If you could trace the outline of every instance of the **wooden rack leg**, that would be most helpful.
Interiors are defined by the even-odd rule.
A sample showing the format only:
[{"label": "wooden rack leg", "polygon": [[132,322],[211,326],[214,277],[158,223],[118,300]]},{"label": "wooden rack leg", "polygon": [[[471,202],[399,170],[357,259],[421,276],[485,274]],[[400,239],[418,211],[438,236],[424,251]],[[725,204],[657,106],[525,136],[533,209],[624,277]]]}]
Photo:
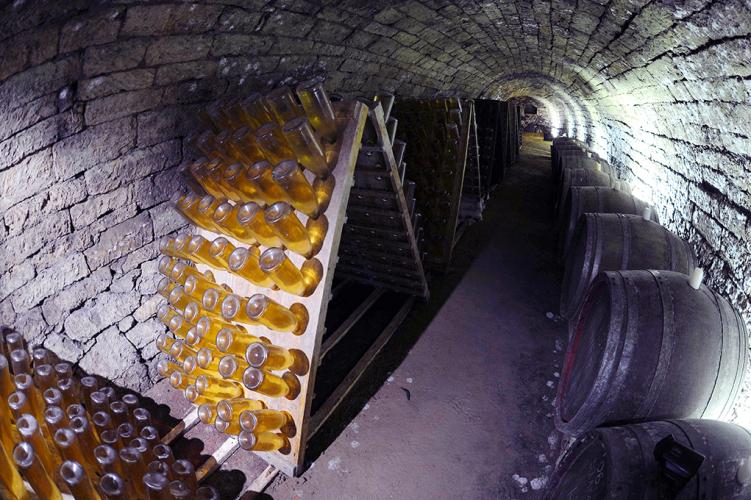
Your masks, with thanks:
[{"label": "wooden rack leg", "polygon": [[410,296],[402,306],[394,317],[358,362],[315,414],[311,415],[310,422],[310,431],[309,436],[312,437],[320,428],[325,421],[336,409],[360,378],[363,374],[365,370],[385,345],[399,326],[404,320],[414,304],[415,298]]},{"label": "wooden rack leg", "polygon": [[326,355],[350,330],[354,325],[386,291],[384,288],[376,288],[350,315],[322,344],[318,360],[322,360]]},{"label": "wooden rack leg", "polygon": [[161,442],[168,445],[180,436],[194,427],[198,424],[200,420],[198,416],[198,412],[197,408],[194,408],[177,424],[164,436],[162,437]]},{"label": "wooden rack leg", "polygon": [[266,488],[273,480],[280,471],[275,467],[270,465],[263,470],[260,475],[255,478],[246,491],[253,493],[262,493]]},{"label": "wooden rack leg", "polygon": [[227,461],[232,454],[239,449],[239,443],[236,437],[232,436],[225,440],[219,448],[200,466],[196,472],[196,478],[198,482],[200,482],[217,470],[223,463]]}]

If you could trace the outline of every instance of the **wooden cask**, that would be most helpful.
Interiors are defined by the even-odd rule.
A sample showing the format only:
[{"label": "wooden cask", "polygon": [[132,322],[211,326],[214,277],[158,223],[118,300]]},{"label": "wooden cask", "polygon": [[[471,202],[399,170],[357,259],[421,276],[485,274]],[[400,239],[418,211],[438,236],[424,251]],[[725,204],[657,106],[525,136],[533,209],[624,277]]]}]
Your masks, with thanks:
[{"label": "wooden cask", "polygon": [[[738,425],[712,420],[687,419],[649,422],[624,426],[595,429],[574,442],[561,458],[549,481],[545,497],[550,500],[574,499],[579,500],[659,500],[663,499],[692,500],[697,499],[738,500],[751,498],[750,468],[748,462],[751,455],[751,433]],[[704,457],[697,459],[691,450]]]},{"label": "wooden cask", "polygon": [[747,334],[742,319],[727,301],[704,285],[692,289],[687,275],[669,271],[630,270],[601,272],[590,287],[578,317],[565,358],[556,400],[556,427],[566,434],[579,435],[604,424],[675,418],[722,418],[727,415],[740,388],[747,363]]},{"label": "wooden cask", "polygon": [[608,174],[591,169],[583,168],[576,168],[572,169],[564,169],[562,172],[562,178],[558,194],[558,201],[556,205],[556,210],[559,211],[564,207],[569,197],[569,191],[572,187],[585,186],[598,186],[615,187],[617,181]]},{"label": "wooden cask", "polygon": [[690,275],[696,266],[696,258],[689,244],[659,224],[637,215],[628,215],[620,213],[585,213],[581,217],[566,258],[562,288],[560,315],[568,319],[573,318],[580,308],[586,291],[590,284],[600,272],[604,271],[653,269],[673,271]]},{"label": "wooden cask", "polygon": [[658,217],[655,211],[650,205],[627,193],[615,188],[606,186],[579,186],[570,188],[568,197],[559,212],[558,225],[558,255],[565,258],[578,223],[582,215],[586,213],[619,213],[637,215],[645,215],[648,208],[650,220],[658,221]]}]

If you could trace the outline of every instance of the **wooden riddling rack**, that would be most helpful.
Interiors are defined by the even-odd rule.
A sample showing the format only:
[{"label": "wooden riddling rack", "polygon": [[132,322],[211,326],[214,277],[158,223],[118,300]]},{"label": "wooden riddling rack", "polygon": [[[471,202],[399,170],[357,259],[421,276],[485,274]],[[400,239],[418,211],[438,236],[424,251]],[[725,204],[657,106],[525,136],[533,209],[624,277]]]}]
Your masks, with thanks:
[{"label": "wooden riddling rack", "polygon": [[505,171],[517,159],[519,143],[518,108],[508,102],[486,99],[474,99],[475,104],[479,151],[480,170],[481,182],[484,193],[488,194],[504,179]]},{"label": "wooden riddling rack", "polygon": [[407,143],[395,139],[397,120],[389,116],[393,101],[393,95],[383,96],[370,105],[369,116],[355,170],[355,180],[347,207],[347,222],[344,227],[337,270],[338,274],[353,280],[427,299],[429,294],[427,281],[420,252],[420,215],[416,207],[415,182],[405,181],[406,163],[403,159]]},{"label": "wooden riddling rack", "polygon": [[469,108],[469,116],[467,125],[469,129],[466,165],[460,204],[459,219],[460,229],[468,224],[482,220],[482,216],[484,209],[484,205],[487,195],[483,187],[480,169],[478,136],[477,129],[475,106],[471,100],[465,100],[461,103]]},{"label": "wooden riddling rack", "polygon": [[[247,329],[249,334],[270,340],[273,345],[303,352],[310,366],[306,374],[298,375],[299,391],[293,399],[270,397],[244,388],[244,397],[264,402],[267,408],[289,412],[294,422],[295,433],[288,436],[289,448],[281,451],[267,452],[254,452],[276,469],[290,476],[302,473],[313,389],[327,310],[331,296],[333,273],[336,262],[349,192],[352,184],[354,166],[360,146],[362,133],[367,115],[367,107],[356,101],[334,102],[338,132],[335,143],[326,147],[326,155],[334,182],[334,188],[324,214],[328,222],[328,228],[320,250],[315,255],[323,270],[322,278],[312,294],[302,297],[290,294],[278,289],[260,287],[230,272],[219,270],[200,264],[195,265],[199,271],[211,270],[218,284],[228,285],[239,297],[248,297],[260,292],[286,308],[299,303],[307,309],[308,321],[305,331],[298,335],[278,332],[257,324],[238,323]],[[219,448],[199,474],[200,479],[211,473],[239,447],[237,437],[228,435],[227,440]],[[224,237],[237,247],[249,246],[227,235],[200,228],[195,231],[210,241],[219,236]],[[183,420],[176,432],[183,432],[200,422],[195,407]],[[285,254],[298,269],[306,259],[290,251]],[[301,213],[295,212],[304,225],[308,218]],[[306,172],[309,182],[313,177],[310,172]]]},{"label": "wooden riddling rack", "polygon": [[401,139],[412,146],[406,150],[406,160],[410,167],[408,171],[409,178],[416,183],[417,207],[423,217],[425,265],[436,270],[446,270],[451,260],[456,235],[469,141],[472,106],[461,106],[459,98],[442,98],[429,100],[400,100],[395,103],[393,112],[401,124],[397,132]]},{"label": "wooden riddling rack", "polygon": [[[328,220],[328,229],[322,248],[315,257],[320,261],[324,270],[323,278],[313,294],[307,297],[294,296],[280,290],[271,290],[259,287],[226,271],[215,271],[216,278],[227,284],[238,294],[245,297],[258,293],[263,293],[273,300],[288,307],[295,303],[302,304],[308,310],[309,320],[305,331],[301,336],[281,333],[259,326],[249,326],[249,330],[258,333],[259,329],[263,330],[262,334],[270,339],[274,345],[279,345],[304,352],[310,364],[310,371],[300,378],[300,393],[293,401],[282,398],[273,398],[248,390],[245,397],[264,401],[267,407],[287,411],[292,415],[297,431],[296,435],[290,438],[290,451],[287,455],[279,452],[255,452],[271,465],[288,475],[297,475],[303,463],[312,396],[312,392],[324,328],[324,323],[331,294],[332,283],[345,216],[346,205],[352,182],[352,172],[359,147],[367,109],[362,104],[352,101],[343,101],[335,104],[340,131],[339,139],[327,155],[332,158],[335,187],[325,214]],[[290,260],[299,268],[306,259],[289,251]],[[202,229],[201,233],[209,240],[218,235]],[[300,214],[300,218],[305,224],[305,217]]]}]

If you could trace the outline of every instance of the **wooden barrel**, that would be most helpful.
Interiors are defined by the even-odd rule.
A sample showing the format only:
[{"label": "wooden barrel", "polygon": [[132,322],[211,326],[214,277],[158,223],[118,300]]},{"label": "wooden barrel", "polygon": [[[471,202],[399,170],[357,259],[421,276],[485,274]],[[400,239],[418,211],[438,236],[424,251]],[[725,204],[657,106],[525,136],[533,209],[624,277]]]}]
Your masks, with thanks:
[{"label": "wooden barrel", "polygon": [[559,188],[558,199],[556,206],[556,210],[560,211],[561,208],[564,207],[569,197],[569,191],[572,187],[583,186],[602,186],[613,187],[615,179],[611,178],[610,175],[592,169],[580,168],[563,170],[561,184]]},{"label": "wooden barrel", "polygon": [[587,213],[618,213],[638,215],[643,215],[649,207],[649,218],[658,222],[658,216],[652,207],[635,197],[612,187],[594,186],[570,187],[568,196],[558,212],[558,255],[565,259],[576,228],[582,214]]},{"label": "wooden barrel", "polygon": [[577,320],[575,329],[567,350],[556,400],[556,427],[567,434],[578,435],[604,424],[675,418],[722,418],[727,415],[739,390],[747,363],[747,333],[741,318],[726,300],[702,284],[698,289],[691,288],[687,275],[669,271],[630,270],[601,272],[590,287]]},{"label": "wooden barrel", "polygon": [[562,183],[565,170],[569,169],[584,168],[599,171],[610,175],[611,171],[604,168],[598,159],[587,156],[578,156],[566,154],[560,157],[560,167],[559,178],[557,181],[558,186]]},{"label": "wooden barrel", "polygon": [[[751,433],[738,425],[712,420],[687,419],[659,421],[593,430],[575,442],[563,455],[549,481],[545,497],[549,500],[568,499],[587,500],[614,499],[672,499],[683,500],[706,499],[738,500],[751,498],[751,484],[747,479],[748,460],[751,455]],[[704,456],[698,468],[682,487],[675,486],[666,474],[660,449],[666,444],[658,445],[664,439],[670,440],[670,436],[680,446],[671,448],[688,447]],[[680,462],[684,455],[668,456],[666,462],[672,465]],[[655,449],[661,458],[655,457]]]},{"label": "wooden barrel", "polygon": [[577,154],[586,155],[586,150],[577,143],[567,143],[557,146],[551,146],[551,165],[554,182],[558,183],[559,181],[561,169],[560,161],[562,156],[569,154]]},{"label": "wooden barrel", "polygon": [[[637,215],[628,215],[620,213],[585,213],[580,218],[566,258],[561,297],[560,315],[570,320],[577,313],[589,285],[601,271],[631,270],[650,269],[674,271],[690,275],[696,265],[696,259],[689,244],[659,224]],[[577,188],[582,189],[596,190],[601,188]]]}]

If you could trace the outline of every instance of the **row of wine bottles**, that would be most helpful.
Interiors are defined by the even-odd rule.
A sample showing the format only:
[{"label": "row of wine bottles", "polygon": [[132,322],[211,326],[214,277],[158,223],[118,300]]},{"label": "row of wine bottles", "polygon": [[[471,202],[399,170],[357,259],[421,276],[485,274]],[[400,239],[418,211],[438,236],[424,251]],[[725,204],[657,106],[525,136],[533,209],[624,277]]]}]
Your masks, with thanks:
[{"label": "row of wine bottles", "polygon": [[[307,82],[296,88],[297,99],[289,88],[278,89],[266,96],[256,94],[232,102],[210,106],[201,116],[208,129],[187,141],[203,157],[183,164],[182,170],[193,179],[195,192],[179,193],[172,199],[177,210],[197,227],[218,234],[212,241],[201,235],[179,234],[161,241],[158,267],[163,276],[156,291],[167,300],[156,314],[169,330],[157,338],[157,347],[169,357],[159,361],[157,371],[198,408],[201,421],[226,434],[238,436],[240,447],[250,450],[290,452],[290,439],[297,432],[290,413],[269,407],[260,397],[296,399],[301,390],[299,377],[306,375],[310,365],[305,353],[271,343],[260,326],[275,332],[303,335],[310,319],[306,307],[298,302],[288,307],[270,298],[263,289],[278,290],[300,297],[312,296],[323,277],[322,263],[314,257],[320,251],[329,226],[325,213],[335,187],[334,175],[330,175],[335,153],[331,144],[337,140],[337,126],[333,107],[321,83]],[[240,294],[215,278],[213,271],[224,271],[241,278],[257,289],[255,293]],[[299,266],[286,251],[305,257]],[[214,270],[198,271],[197,264]]]},{"label": "row of wine bottles", "polygon": [[125,394],[119,400],[113,387],[101,386],[95,377],[74,377],[71,363],[55,362],[48,350],[41,348],[33,349],[30,356],[19,333],[10,332],[0,342],[0,468],[0,484],[8,498],[29,499],[24,479],[40,499],[62,499],[62,493],[68,493],[79,499],[167,498],[170,493],[173,498],[219,499],[216,491],[209,487],[198,488],[193,464],[184,460],[176,460],[170,447],[160,442],[159,432],[152,422],[150,413],[134,394]]}]

